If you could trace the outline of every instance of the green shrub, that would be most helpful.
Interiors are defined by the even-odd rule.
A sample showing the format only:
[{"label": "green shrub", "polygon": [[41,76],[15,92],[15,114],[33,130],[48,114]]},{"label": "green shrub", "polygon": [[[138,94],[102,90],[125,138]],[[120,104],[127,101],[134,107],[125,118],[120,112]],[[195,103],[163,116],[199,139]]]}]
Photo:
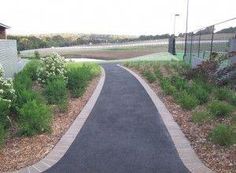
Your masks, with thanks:
[{"label": "green shrub", "polygon": [[64,79],[65,78],[59,77],[54,79],[48,80],[45,86],[44,94],[49,104],[58,104],[64,102],[67,98],[67,92],[66,83]]},{"label": "green shrub", "polygon": [[172,76],[171,79],[172,85],[176,87],[176,89],[180,90],[181,91],[189,89],[188,82],[186,79],[182,79],[181,77],[177,76]]},{"label": "green shrub", "polygon": [[203,78],[196,78],[192,81],[195,83],[199,85],[200,86],[209,93],[213,92],[212,91],[215,87],[210,83]]},{"label": "green shrub", "polygon": [[182,108],[189,110],[191,110],[195,108],[199,103],[198,99],[194,96],[189,94],[185,91],[183,91],[179,93],[174,97],[176,98],[178,103],[180,104]]},{"label": "green shrub", "polygon": [[9,118],[8,118],[10,111],[10,106],[9,102],[6,101],[0,98],[0,125],[4,127],[5,129],[9,124]]},{"label": "green shrub", "polygon": [[86,88],[89,81],[94,77],[95,73],[92,73],[92,68],[88,65],[84,65],[80,66],[70,66],[67,71],[68,81],[68,87],[70,90],[73,97],[78,97],[82,96]]},{"label": "green shrub", "polygon": [[154,83],[152,82],[156,81],[156,77],[152,72],[145,70],[143,73],[144,77],[151,83]]},{"label": "green shrub", "polygon": [[195,83],[194,83],[191,88],[190,88],[188,92],[193,95],[198,99],[200,105],[201,104],[206,103],[208,101],[209,93],[209,92],[202,87],[202,86]]},{"label": "green shrub", "polygon": [[39,102],[35,100],[25,103],[23,106],[20,110],[19,121],[20,127],[20,131],[22,135],[31,136],[35,134],[37,134],[45,132],[49,132],[51,128],[52,114],[50,110],[47,105],[41,102]]},{"label": "green shrub", "polygon": [[213,129],[209,136],[212,141],[213,142],[220,145],[225,145],[227,146],[232,144],[235,143],[235,135],[236,135],[233,130],[230,126],[227,126],[223,124],[221,124],[219,125]]},{"label": "green shrub", "polygon": [[3,144],[5,139],[5,133],[6,133],[3,125],[0,123],[0,148]]},{"label": "green shrub", "polygon": [[231,94],[233,95],[230,95],[229,99],[229,103],[230,103],[235,106],[236,106],[236,95],[235,94]]},{"label": "green shrub", "polygon": [[205,122],[211,118],[210,114],[208,113],[210,112],[194,112],[192,116],[192,121],[195,123],[199,123],[200,124]]},{"label": "green shrub", "polygon": [[61,102],[58,104],[58,109],[59,107],[60,112],[67,112],[68,110],[68,101],[66,98],[65,100]]},{"label": "green shrub", "polygon": [[234,110],[234,107],[233,106],[228,104],[224,102],[215,100],[216,101],[212,101],[208,106],[208,109],[212,115],[217,117],[220,116],[227,116],[231,114]]},{"label": "green shrub", "polygon": [[38,71],[41,67],[42,65],[40,61],[38,60],[32,60],[26,64],[23,70],[23,72],[27,74],[33,81],[36,80],[37,80],[38,76]]},{"label": "green shrub", "polygon": [[16,91],[17,98],[15,104],[15,108],[17,109],[21,108],[24,104],[30,101],[36,100],[39,101],[43,101],[43,100],[42,96],[38,93],[30,89],[27,90],[27,89],[18,88]]},{"label": "green shrub", "polygon": [[36,59],[40,59],[40,53],[38,51],[34,51],[34,58]]},{"label": "green shrub", "polygon": [[42,63],[42,67],[38,70],[38,80],[42,83],[48,82],[47,81],[47,80],[56,78],[61,77],[65,79],[66,79],[66,63],[65,58],[57,54],[53,54],[44,58],[41,58]]},{"label": "green shrub", "polygon": [[162,78],[160,81],[160,85],[165,94],[170,95],[174,94],[177,90],[176,89],[174,86],[172,86],[170,79],[166,78]]},{"label": "green shrub", "polygon": [[[5,102],[9,108],[11,107],[13,102],[15,101],[16,97],[14,88],[13,83],[11,79],[5,79],[4,76],[4,71],[0,63],[0,98],[1,102]],[[2,111],[1,108],[0,111]]]},{"label": "green shrub", "polygon": [[156,69],[154,73],[155,73],[155,74],[158,79],[162,79],[163,77],[163,76],[160,70],[158,69]]},{"label": "green shrub", "polygon": [[30,76],[28,75],[26,71],[22,71],[17,74],[16,75],[13,81],[14,85],[14,89],[16,90],[23,89],[31,89],[32,87],[32,80]]},{"label": "green shrub", "polygon": [[231,95],[231,91],[229,89],[225,88],[220,88],[216,90],[215,95],[218,100],[227,100]]},{"label": "green shrub", "polygon": [[215,97],[219,100],[223,100],[229,102],[231,104],[236,106],[236,95],[234,91],[227,88],[217,88],[219,89],[215,90]]}]

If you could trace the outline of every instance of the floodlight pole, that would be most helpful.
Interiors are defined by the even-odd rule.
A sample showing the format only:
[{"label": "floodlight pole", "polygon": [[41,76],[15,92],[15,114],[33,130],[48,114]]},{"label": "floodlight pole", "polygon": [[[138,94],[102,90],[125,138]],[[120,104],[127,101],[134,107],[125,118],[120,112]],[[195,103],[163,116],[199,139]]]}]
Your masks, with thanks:
[{"label": "floodlight pole", "polygon": [[184,53],[184,57],[185,59],[187,48],[187,38],[188,28],[188,24],[189,10],[189,0],[187,0],[187,9],[186,20],[186,24],[185,37],[185,44]]},{"label": "floodlight pole", "polygon": [[173,34],[175,38],[175,34],[176,24],[176,17],[180,16],[180,14],[175,14],[174,17],[174,21]]}]

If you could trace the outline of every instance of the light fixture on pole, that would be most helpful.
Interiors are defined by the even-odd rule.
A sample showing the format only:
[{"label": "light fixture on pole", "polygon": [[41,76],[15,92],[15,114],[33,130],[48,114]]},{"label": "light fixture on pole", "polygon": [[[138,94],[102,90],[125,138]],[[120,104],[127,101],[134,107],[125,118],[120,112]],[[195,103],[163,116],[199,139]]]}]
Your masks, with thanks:
[{"label": "light fixture on pole", "polygon": [[176,22],[176,17],[179,17],[181,15],[179,14],[175,14],[174,17],[174,21],[173,34],[175,38],[175,34]]},{"label": "light fixture on pole", "polygon": [[184,53],[184,57],[185,59],[187,48],[187,40],[188,26],[188,22],[189,8],[189,0],[187,0],[187,7],[186,20],[186,25],[185,38],[185,44]]}]

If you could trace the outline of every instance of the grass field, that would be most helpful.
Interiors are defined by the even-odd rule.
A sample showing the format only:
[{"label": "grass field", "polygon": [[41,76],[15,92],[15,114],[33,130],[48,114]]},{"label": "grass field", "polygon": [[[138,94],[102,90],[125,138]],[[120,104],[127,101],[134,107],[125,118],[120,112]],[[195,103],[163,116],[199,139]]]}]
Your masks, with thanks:
[{"label": "grass field", "polygon": [[[85,49],[77,47],[72,47],[54,48],[50,48],[36,50],[41,54],[39,55],[45,56],[55,52],[67,58],[86,58],[104,60],[110,60],[125,59],[130,58],[137,57],[150,54],[163,52],[167,52],[167,45],[146,45],[144,46],[136,46],[124,47],[104,48],[100,49],[92,48],[85,48]],[[33,50],[29,50],[27,51],[22,51],[20,54],[21,57],[31,57],[35,54]]]}]

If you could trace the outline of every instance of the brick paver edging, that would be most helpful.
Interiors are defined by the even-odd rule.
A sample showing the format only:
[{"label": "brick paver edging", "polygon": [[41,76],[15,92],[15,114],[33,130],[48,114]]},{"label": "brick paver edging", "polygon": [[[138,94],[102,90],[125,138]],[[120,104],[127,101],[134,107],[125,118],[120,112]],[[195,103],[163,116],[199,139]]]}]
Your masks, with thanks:
[{"label": "brick paver edging", "polygon": [[171,114],[165,106],[164,104],[155,93],[143,79],[138,75],[131,70],[123,66],[119,65],[117,66],[119,66],[126,70],[130,73],[139,81],[146,91],[152,100],[156,107],[173,141],[180,157],[185,166],[193,173],[210,173],[214,172],[212,171],[203,164],[194,151],[191,146],[190,143],[183,133],[178,125],[174,120]]},{"label": "brick paver edging", "polygon": [[93,108],[98,98],[103,87],[103,86],[105,79],[105,72],[103,68],[101,66],[101,77],[97,86],[92,95],[80,113],[74,121],[68,130],[62,137],[52,150],[51,150],[47,156],[35,164],[31,166],[24,168],[21,169],[17,171],[14,171],[14,173],[38,173],[43,172],[51,167],[59,161],[64,155],[78,134]]}]

